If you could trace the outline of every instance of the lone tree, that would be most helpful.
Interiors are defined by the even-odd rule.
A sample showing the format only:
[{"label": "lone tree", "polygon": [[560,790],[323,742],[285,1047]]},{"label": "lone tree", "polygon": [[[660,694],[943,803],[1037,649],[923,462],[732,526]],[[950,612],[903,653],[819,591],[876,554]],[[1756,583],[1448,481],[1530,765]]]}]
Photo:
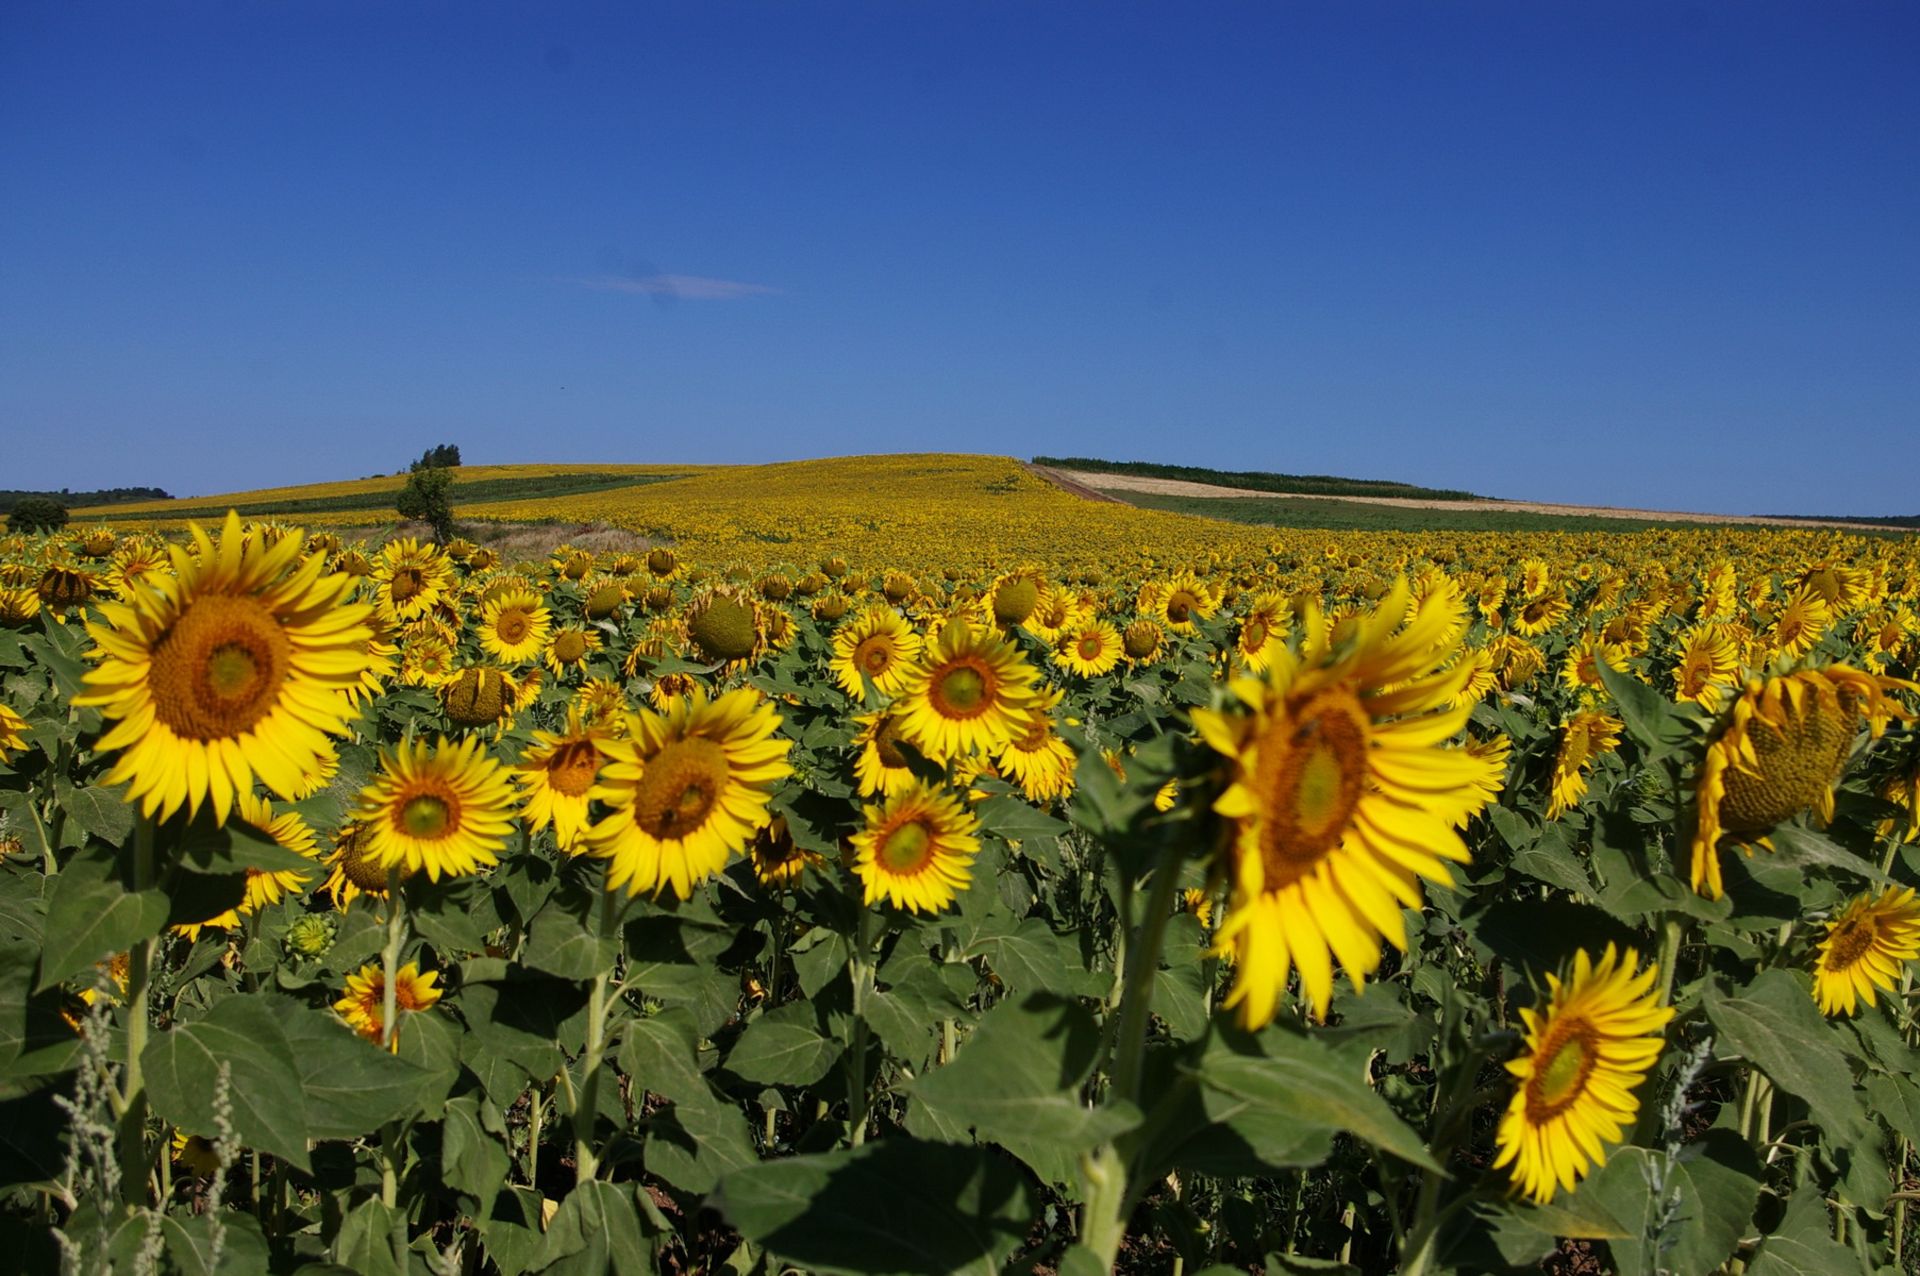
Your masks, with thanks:
[{"label": "lone tree", "polygon": [[405,518],[424,521],[431,525],[436,541],[444,544],[453,535],[453,517],[449,494],[455,476],[446,468],[416,466],[400,492],[397,501],[398,512]]},{"label": "lone tree", "polygon": [[415,472],[431,469],[457,467],[462,464],[459,446],[451,444],[441,444],[428,449],[420,458],[411,464],[410,469]]},{"label": "lone tree", "polygon": [[45,496],[30,496],[20,500],[13,508],[8,517],[8,531],[15,533],[28,533],[57,530],[66,526],[70,520],[67,508],[59,502]]}]

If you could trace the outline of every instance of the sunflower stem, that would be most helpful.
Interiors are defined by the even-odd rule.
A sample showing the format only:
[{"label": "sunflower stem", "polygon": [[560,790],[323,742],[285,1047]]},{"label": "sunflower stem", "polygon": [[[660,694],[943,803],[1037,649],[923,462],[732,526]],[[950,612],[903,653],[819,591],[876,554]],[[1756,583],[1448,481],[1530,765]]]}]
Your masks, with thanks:
[{"label": "sunflower stem", "polygon": [[397,977],[400,957],[406,938],[406,925],[400,866],[396,864],[389,868],[387,895],[387,934],[382,956],[383,981],[382,998],[381,1045],[391,1051],[394,1047],[394,1038],[397,1031]]},{"label": "sunflower stem", "polygon": [[[1153,988],[1166,928],[1172,914],[1185,849],[1170,844],[1156,868],[1154,882],[1134,943],[1129,945],[1114,1050],[1109,1103],[1138,1101]],[[1132,1167],[1114,1144],[1107,1143],[1086,1156],[1082,1161],[1083,1211],[1080,1248],[1091,1251],[1101,1270],[1112,1270],[1136,1195],[1130,1183]]]},{"label": "sunflower stem", "polygon": [[861,1147],[865,1141],[868,1111],[868,1095],[865,1063],[868,1043],[868,1025],[866,1019],[867,996],[872,977],[868,950],[871,943],[870,927],[872,911],[864,902],[857,911],[855,933],[849,956],[849,970],[852,988],[852,1037],[848,1060],[847,1079],[849,1099],[848,1122],[849,1147]]},{"label": "sunflower stem", "polygon": [[[126,1065],[124,1076],[119,1133],[120,1180],[124,1202],[137,1208],[146,1205],[149,1161],[146,1145],[147,1098],[144,1086],[143,1057],[148,1041],[151,970],[155,940],[151,936],[131,946],[128,958]],[[141,814],[135,823],[131,888],[138,893],[152,886],[155,875],[154,855],[155,823],[151,815]]]},{"label": "sunflower stem", "polygon": [[1682,916],[1669,916],[1664,925],[1659,959],[1660,977],[1658,1004],[1669,1005],[1675,978],[1675,969],[1686,931],[1686,919]]},{"label": "sunflower stem", "polygon": [[[605,1038],[609,983],[614,972],[611,964],[596,975],[590,995],[581,1085],[573,1108],[572,1121],[575,1141],[577,1182],[583,1184],[596,1178],[599,1164],[598,1152],[594,1144],[600,1077],[604,1070]],[[602,892],[598,932],[603,941],[613,935],[627,897],[610,888]]]}]

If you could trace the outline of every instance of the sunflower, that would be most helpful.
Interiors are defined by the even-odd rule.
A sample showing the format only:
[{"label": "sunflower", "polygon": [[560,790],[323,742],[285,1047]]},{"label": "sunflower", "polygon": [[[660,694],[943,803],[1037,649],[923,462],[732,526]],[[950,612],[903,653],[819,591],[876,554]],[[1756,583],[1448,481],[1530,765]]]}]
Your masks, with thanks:
[{"label": "sunflower", "polygon": [[207,801],[223,825],[240,794],[250,792],[256,776],[289,801],[334,753],[327,735],[345,735],[353,713],[347,695],[370,663],[369,607],[344,602],[353,579],[326,571],[322,556],[301,557],[301,541],[291,537],[271,547],[247,542],[237,515],[230,511],[218,542],[194,524],[192,550],[172,548],[172,576],[135,589],[126,603],[101,603],[101,623],[88,622],[96,665],[84,678],[87,689],[73,704],[98,706],[115,725],[94,745],[101,752],[121,751],[106,783],[128,783],[128,801],[140,801],[143,813],[167,818],[184,805],[195,812]]},{"label": "sunflower", "polygon": [[977,628],[964,619],[954,619],[903,678],[896,704],[904,737],[932,759],[940,761],[975,752],[991,753],[1006,745],[1024,726],[1019,714],[1034,703],[1036,672],[1016,647],[989,630]]},{"label": "sunflower", "polygon": [[900,748],[903,739],[899,717],[885,710],[854,717],[860,728],[853,741],[856,747],[855,775],[861,797],[889,797],[913,784],[916,778]]},{"label": "sunflower", "polygon": [[854,871],[864,885],[864,901],[870,905],[883,898],[895,906],[914,912],[940,913],[970,882],[970,863],[979,850],[978,821],[952,793],[916,782],[877,806],[865,806],[865,829],[853,835]]},{"label": "sunflower", "polygon": [[1079,676],[1089,678],[1101,676],[1111,671],[1122,659],[1122,642],[1120,633],[1112,624],[1096,616],[1085,619],[1071,628],[1061,631],[1055,638],[1053,664]]},{"label": "sunflower", "polygon": [[1831,606],[1819,593],[1801,587],[1793,592],[1777,616],[1767,639],[1775,656],[1794,661],[1809,652],[1833,624],[1835,617]]},{"label": "sunflower", "polygon": [[401,652],[400,679],[406,685],[436,689],[452,679],[457,672],[454,650],[449,644],[435,636],[408,643]]},{"label": "sunflower", "polygon": [[314,861],[313,871],[288,870],[272,871],[247,867],[242,898],[232,909],[200,922],[175,925],[171,930],[195,941],[204,928],[229,929],[237,927],[242,916],[251,915],[280,902],[289,895],[301,892],[322,874],[317,836],[301,817],[293,811],[275,812],[270,803],[249,792],[240,795],[234,812],[238,819],[267,835],[276,845]]},{"label": "sunflower", "polygon": [[1833,816],[1833,792],[1863,718],[1877,738],[1889,717],[1911,717],[1885,694],[1891,689],[1918,690],[1912,684],[1838,665],[1749,681],[1706,750],[1696,785],[1698,816],[1692,847],[1691,881],[1696,891],[1712,899],[1724,893],[1718,847],[1723,834],[1737,841],[1749,856],[1770,828],[1810,809],[1824,822]]},{"label": "sunflower", "polygon": [[1485,771],[1468,782],[1484,797],[1486,802],[1492,802],[1504,789],[1508,761],[1511,750],[1511,740],[1505,733],[1497,733],[1484,739],[1467,738],[1462,748],[1465,753],[1481,761]]},{"label": "sunflower", "polygon": [[555,675],[563,676],[570,672],[583,669],[588,656],[603,646],[598,631],[571,625],[554,631],[546,646],[543,658],[546,665]]},{"label": "sunflower", "polygon": [[1622,956],[1610,943],[1597,964],[1585,950],[1578,952],[1570,979],[1547,976],[1552,996],[1543,1014],[1526,1007],[1519,1011],[1526,1026],[1524,1055],[1505,1064],[1519,1084],[1498,1126],[1496,1168],[1509,1166],[1517,1187],[1537,1203],[1548,1203],[1558,1190],[1569,1190],[1594,1166],[1604,1163],[1607,1144],[1619,1141],[1634,1120],[1640,1103],[1633,1093],[1662,1052],[1662,1031],[1674,1012],[1659,1002],[1657,966],[1650,964],[1636,975],[1639,955],[1629,948]]},{"label": "sunflower", "polygon": [[190,1176],[204,1178],[218,1173],[223,1166],[219,1151],[211,1140],[199,1135],[191,1135],[176,1126],[170,1138],[170,1153],[173,1163],[183,1168]]},{"label": "sunflower", "polygon": [[1563,685],[1591,700],[1595,693],[1603,693],[1605,688],[1600,675],[1601,662],[1616,672],[1625,672],[1627,655],[1624,644],[1610,643],[1598,636],[1589,634],[1570,646],[1563,660],[1560,677]]},{"label": "sunflower", "polygon": [[513,590],[491,598],[482,607],[478,633],[481,648],[507,666],[522,664],[540,657],[551,630],[551,613],[538,594],[528,591]]},{"label": "sunflower", "polygon": [[1534,598],[1511,610],[1508,616],[1509,625],[1513,632],[1525,637],[1537,637],[1558,626],[1571,611],[1570,604],[1556,592]]},{"label": "sunflower", "polygon": [[1463,651],[1459,664],[1468,671],[1466,680],[1447,707],[1454,708],[1477,705],[1496,685],[1495,656],[1490,648],[1469,648]]},{"label": "sunflower", "polygon": [[375,605],[383,616],[392,621],[405,622],[429,613],[450,595],[453,589],[452,568],[444,556],[431,544],[424,544],[413,538],[402,538],[383,547],[373,567],[372,577]]},{"label": "sunflower", "polygon": [[987,619],[998,627],[1007,628],[1026,623],[1034,613],[1039,602],[1041,583],[1036,574],[1029,571],[999,577],[986,591],[982,600]]},{"label": "sunflower", "polygon": [[558,848],[569,853],[582,850],[581,840],[590,823],[588,811],[592,789],[607,758],[600,745],[613,736],[609,729],[588,725],[577,712],[570,712],[565,733],[534,732],[533,742],[513,771],[526,792],[522,815],[529,833],[552,826]]},{"label": "sunflower", "polygon": [[1920,901],[1912,888],[1889,887],[1876,897],[1868,893],[1855,897],[1827,927],[1826,936],[1820,941],[1814,973],[1814,995],[1823,1014],[1832,1017],[1855,1014],[1862,999],[1869,1008],[1876,1004],[1876,988],[1890,992],[1897,986],[1902,966],[1920,955]]},{"label": "sunflower", "polygon": [[729,666],[753,660],[764,651],[764,639],[758,607],[750,595],[726,585],[703,593],[688,605],[686,620],[688,637],[701,658],[712,663]]},{"label": "sunflower", "polygon": [[789,888],[809,869],[819,870],[826,862],[820,854],[800,847],[794,842],[785,816],[774,816],[770,822],[756,834],[749,848],[749,857],[754,875],[763,887],[778,890]]},{"label": "sunflower", "polygon": [[998,770],[1019,784],[1028,801],[1042,803],[1066,796],[1073,788],[1076,755],[1055,730],[1054,713],[1064,694],[1056,689],[1044,693],[1020,714],[1021,724],[1013,739],[997,754]]},{"label": "sunflower", "polygon": [[431,880],[475,872],[493,864],[513,825],[514,791],[509,771],[486,754],[479,739],[470,736],[456,744],[443,737],[431,748],[422,740],[404,742],[382,753],[380,773],[361,790],[352,818],[365,833],[364,856],[371,864],[384,869],[425,870]]},{"label": "sunflower", "polygon": [[1588,777],[1600,757],[1617,749],[1623,724],[1621,720],[1600,712],[1588,711],[1575,714],[1564,726],[1552,773],[1550,801],[1545,818],[1555,820],[1578,804],[1588,789]]},{"label": "sunflower", "polygon": [[4,762],[10,756],[24,747],[27,725],[22,717],[8,705],[0,702],[0,762]]},{"label": "sunflower", "polygon": [[1271,660],[1270,646],[1285,640],[1290,624],[1290,607],[1287,599],[1277,592],[1269,591],[1255,596],[1242,618],[1235,634],[1233,654],[1244,668],[1255,674],[1264,672]]},{"label": "sunflower", "polygon": [[922,640],[892,606],[873,606],[842,626],[832,635],[833,651],[829,669],[842,689],[857,701],[864,696],[863,675],[881,695],[890,696],[898,691],[902,680],[922,651]]},{"label": "sunflower", "polygon": [[606,727],[610,732],[617,735],[624,726],[624,720],[628,709],[625,691],[619,683],[612,679],[588,679],[575,693],[568,712],[577,714],[586,724]]},{"label": "sunflower", "polygon": [[1700,624],[1682,634],[1672,674],[1677,701],[1697,704],[1710,713],[1718,712],[1731,685],[1737,680],[1740,662],[1738,649],[1724,631],[1724,626]]},{"label": "sunflower", "polygon": [[1335,958],[1358,989],[1380,962],[1382,940],[1406,949],[1403,909],[1421,906],[1421,879],[1451,882],[1444,860],[1467,862],[1469,855],[1456,827],[1485,804],[1485,760],[1441,745],[1464,727],[1471,709],[1445,707],[1466,680],[1451,645],[1435,643],[1454,623],[1453,609],[1438,597],[1414,607],[1404,578],[1389,588],[1373,614],[1359,617],[1347,642],[1335,649],[1313,599],[1304,604],[1301,649],[1277,648],[1266,678],[1235,678],[1229,690],[1244,709],[1194,710],[1192,719],[1207,744],[1231,762],[1230,785],[1213,806],[1236,826],[1230,850],[1232,895],[1218,944],[1236,958],[1236,983],[1226,1002],[1254,1030],[1272,1020],[1292,967],[1297,966],[1315,1017],[1324,1019],[1331,995]]},{"label": "sunflower", "polygon": [[695,884],[719,872],[771,818],[768,806],[773,786],[793,772],[785,757],[791,744],[775,735],[782,720],[758,690],[742,687],[711,701],[697,685],[662,714],[644,711],[629,717],[627,740],[608,740],[600,747],[610,760],[592,794],[613,810],[585,834],[590,853],[608,860],[608,889],[625,885],[630,895],[670,888],[679,899],[688,899]]},{"label": "sunflower", "polygon": [[1144,617],[1129,623],[1122,632],[1122,653],[1129,662],[1135,664],[1151,664],[1166,651],[1165,632],[1157,621]]},{"label": "sunflower", "polygon": [[1179,572],[1166,582],[1151,582],[1142,590],[1138,600],[1140,611],[1155,618],[1177,633],[1189,634],[1196,632],[1198,620],[1212,616],[1219,606],[1219,600],[1212,590],[1192,572]]},{"label": "sunflower", "polygon": [[518,679],[497,668],[474,666],[459,670],[439,684],[437,691],[449,719],[457,725],[471,728],[502,724],[537,697],[541,679],[540,671],[534,668]]},{"label": "sunflower", "polygon": [[[383,966],[371,962],[349,977],[343,996],[332,1007],[360,1035],[377,1044],[385,1034],[384,1027],[386,981]],[[437,985],[437,972],[420,973],[417,962],[409,962],[396,972],[394,986],[396,1010],[404,1014],[427,1011],[441,999],[442,991]],[[389,1047],[397,1053],[400,1020],[396,1022]]]}]

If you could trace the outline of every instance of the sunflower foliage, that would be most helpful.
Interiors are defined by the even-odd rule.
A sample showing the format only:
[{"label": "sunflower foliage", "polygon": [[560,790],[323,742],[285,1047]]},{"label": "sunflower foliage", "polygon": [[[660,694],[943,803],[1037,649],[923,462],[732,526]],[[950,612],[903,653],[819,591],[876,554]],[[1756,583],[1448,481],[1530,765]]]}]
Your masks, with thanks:
[{"label": "sunflower foliage", "polygon": [[1910,1180],[1920,1109],[1911,966],[1920,955],[1920,752],[1913,735],[1920,571],[1913,542],[1802,534],[1306,538],[1169,559],[1142,545],[1065,563],[934,544],[873,555],[797,523],[741,561],[562,547],[544,561],[505,563],[468,542],[362,544],[234,517],[169,541],[106,527],[0,538],[0,1232],[27,1271],[436,1272],[1568,1271],[1781,1273],[1914,1270]]}]

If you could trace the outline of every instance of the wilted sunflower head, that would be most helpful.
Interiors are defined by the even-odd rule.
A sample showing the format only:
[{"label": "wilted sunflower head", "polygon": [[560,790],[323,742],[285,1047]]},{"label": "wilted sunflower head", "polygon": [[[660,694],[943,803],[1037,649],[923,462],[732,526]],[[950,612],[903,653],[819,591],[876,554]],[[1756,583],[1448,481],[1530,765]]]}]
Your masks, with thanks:
[{"label": "wilted sunflower head", "polygon": [[706,593],[691,605],[687,614],[688,636],[703,659],[715,662],[744,661],[753,655],[762,641],[757,608],[750,598],[730,588],[723,587]]},{"label": "wilted sunflower head", "polygon": [[1741,844],[1749,854],[1770,828],[1809,810],[1825,821],[1833,814],[1833,787],[1843,771],[1854,740],[1864,720],[1877,736],[1890,718],[1912,716],[1886,694],[1892,690],[1920,690],[1899,680],[1838,665],[1751,680],[1725,716],[1703,759],[1697,784],[1698,821],[1692,848],[1692,882],[1697,892],[1718,899],[1723,889],[1717,846],[1724,835]]}]

